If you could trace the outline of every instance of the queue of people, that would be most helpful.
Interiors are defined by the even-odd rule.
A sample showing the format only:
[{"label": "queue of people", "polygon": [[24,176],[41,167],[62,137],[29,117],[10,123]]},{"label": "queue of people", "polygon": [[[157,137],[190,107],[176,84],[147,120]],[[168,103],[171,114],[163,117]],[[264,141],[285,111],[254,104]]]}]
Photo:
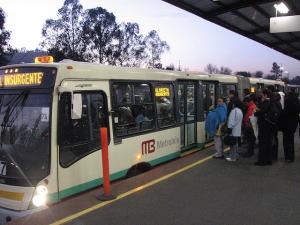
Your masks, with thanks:
[{"label": "queue of people", "polygon": [[[240,156],[239,146],[243,144],[247,144],[247,151],[241,156],[246,157],[253,157],[256,144],[258,144],[258,158],[254,165],[261,166],[270,165],[278,159],[278,131],[283,132],[283,145],[285,160],[288,164],[295,160],[294,143],[294,136],[299,122],[300,104],[298,97],[295,93],[289,92],[285,94],[282,92],[276,92],[274,86],[264,90],[259,94],[251,94],[249,90],[244,90],[244,98],[242,103],[235,91],[230,91],[227,101],[219,97],[217,107],[209,112],[206,121],[206,131],[211,137],[214,136],[214,140],[216,153],[213,157],[217,159],[225,158],[227,161],[234,162],[238,160]],[[224,144],[230,146],[228,157],[224,156]]]}]

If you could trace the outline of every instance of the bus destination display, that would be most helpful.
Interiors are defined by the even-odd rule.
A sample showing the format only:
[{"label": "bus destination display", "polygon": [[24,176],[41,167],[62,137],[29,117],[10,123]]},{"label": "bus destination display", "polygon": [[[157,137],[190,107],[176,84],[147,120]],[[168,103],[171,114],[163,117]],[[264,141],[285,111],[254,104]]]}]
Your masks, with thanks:
[{"label": "bus destination display", "polygon": [[166,96],[170,96],[170,92],[169,88],[165,88],[159,87],[161,88],[155,88],[155,96],[158,97]]},{"label": "bus destination display", "polygon": [[0,77],[0,83],[2,87],[25,86],[32,86],[39,85],[42,83],[42,79],[44,75],[44,73],[42,72],[34,72],[32,73],[23,73],[11,74],[5,75]]},{"label": "bus destination display", "polygon": [[17,88],[25,87],[40,88],[45,88],[52,87],[54,84],[56,72],[56,69],[50,68],[34,68],[23,67],[25,68],[20,68],[6,69],[0,70],[0,88]]}]

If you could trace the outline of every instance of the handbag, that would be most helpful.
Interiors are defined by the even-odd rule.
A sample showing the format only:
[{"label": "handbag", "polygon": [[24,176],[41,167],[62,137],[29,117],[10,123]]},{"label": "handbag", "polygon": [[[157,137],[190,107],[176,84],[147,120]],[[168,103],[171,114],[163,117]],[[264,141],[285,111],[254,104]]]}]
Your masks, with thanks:
[{"label": "handbag", "polygon": [[226,122],[222,124],[221,128],[221,132],[222,136],[223,136],[228,133],[227,122]]},{"label": "handbag", "polygon": [[237,138],[231,135],[227,134],[224,138],[224,144],[230,146],[232,146],[236,144],[237,142]]},{"label": "handbag", "polygon": [[223,123],[219,124],[215,135],[218,136],[224,136],[227,132],[227,124],[226,123]]}]

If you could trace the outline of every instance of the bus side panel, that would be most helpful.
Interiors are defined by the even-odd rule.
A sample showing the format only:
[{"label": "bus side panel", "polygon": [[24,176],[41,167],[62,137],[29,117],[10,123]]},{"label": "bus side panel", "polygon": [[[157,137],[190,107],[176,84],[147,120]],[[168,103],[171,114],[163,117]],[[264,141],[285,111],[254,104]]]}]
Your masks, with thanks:
[{"label": "bus side panel", "polygon": [[[161,131],[123,139],[121,144],[115,145],[112,139],[109,146],[109,158],[111,179],[117,179],[123,177],[132,166],[144,162],[146,162],[153,166],[163,162],[180,156],[180,131],[179,127],[173,128]],[[66,169],[61,167],[59,169],[60,199],[80,192],[102,184],[102,160],[101,151],[97,151],[81,159]]]}]

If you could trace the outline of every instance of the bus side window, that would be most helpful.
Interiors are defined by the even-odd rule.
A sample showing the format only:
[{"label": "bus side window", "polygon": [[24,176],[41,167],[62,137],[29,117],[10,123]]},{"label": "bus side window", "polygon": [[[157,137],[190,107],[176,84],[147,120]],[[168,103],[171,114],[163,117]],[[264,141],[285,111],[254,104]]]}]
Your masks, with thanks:
[{"label": "bus side window", "polygon": [[151,92],[151,86],[146,83],[123,83],[114,83],[112,86],[112,97],[113,101],[112,103],[114,112],[113,117],[114,133],[116,137],[121,137],[153,129],[155,124],[154,121],[154,107],[153,100]]},{"label": "bus side window", "polygon": [[224,84],[221,84],[220,98],[221,97],[226,98],[228,95],[228,91],[229,93],[228,89],[228,85]]},{"label": "bus side window", "polygon": [[220,94],[222,94],[219,96],[226,99],[229,95],[229,92],[232,90],[236,91],[236,86],[233,84],[221,84],[221,92]]},{"label": "bus side window", "polygon": [[184,86],[183,84],[179,84],[178,87],[177,96],[178,100],[178,104],[179,118],[179,123],[183,123],[184,121],[185,108],[184,93],[185,93]]},{"label": "bus side window", "polygon": [[60,100],[60,117],[59,121],[60,127],[60,135],[61,140],[60,143],[60,163],[63,167],[67,167],[81,158],[100,148],[100,139],[99,128],[102,126],[108,126],[107,117],[107,112],[106,105],[103,94],[98,92],[82,92],[82,117],[79,119],[71,119],[71,97],[70,93],[62,93]]},{"label": "bus side window", "polygon": [[209,102],[207,98],[207,84],[203,83],[202,86],[202,92],[203,102],[204,118],[205,119],[207,115],[209,106]]},{"label": "bus side window", "polygon": [[215,84],[208,84],[210,83],[203,85],[203,94],[204,110],[206,114],[212,109],[215,107]]},{"label": "bus side window", "polygon": [[159,128],[161,128],[171,126],[175,124],[176,122],[175,112],[174,97],[174,89],[172,84],[159,84],[155,86],[155,98],[157,113],[157,119]]}]

